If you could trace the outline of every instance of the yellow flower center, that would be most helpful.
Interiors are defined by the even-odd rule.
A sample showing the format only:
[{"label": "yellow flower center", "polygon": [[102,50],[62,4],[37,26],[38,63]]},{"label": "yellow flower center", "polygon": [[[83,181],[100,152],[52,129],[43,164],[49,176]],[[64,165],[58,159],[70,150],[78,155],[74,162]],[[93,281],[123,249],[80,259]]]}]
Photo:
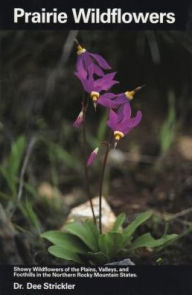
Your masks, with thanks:
[{"label": "yellow flower center", "polygon": [[124,133],[120,131],[114,131],[114,136],[116,141],[118,141],[122,138],[124,137]]},{"label": "yellow flower center", "polygon": [[84,53],[85,51],[86,53],[86,49],[82,47],[79,45],[77,47],[77,55],[80,55]]},{"label": "yellow flower center", "polygon": [[93,102],[97,102],[98,99],[100,95],[99,92],[93,91],[90,93],[90,96],[93,101]]},{"label": "yellow flower center", "polygon": [[130,91],[126,91],[125,93],[125,96],[130,100],[132,100],[134,98],[135,92],[134,90]]},{"label": "yellow flower center", "polygon": [[141,85],[143,86],[139,86],[135,88],[135,89],[131,91],[127,91],[124,93],[127,98],[127,99],[132,100],[137,92],[142,89],[145,85]]}]

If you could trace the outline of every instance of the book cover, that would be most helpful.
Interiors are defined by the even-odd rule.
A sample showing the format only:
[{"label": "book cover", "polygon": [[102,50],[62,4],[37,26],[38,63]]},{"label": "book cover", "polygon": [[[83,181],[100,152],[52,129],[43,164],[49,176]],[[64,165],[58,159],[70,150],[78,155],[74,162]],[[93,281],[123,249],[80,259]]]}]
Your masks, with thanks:
[{"label": "book cover", "polygon": [[79,1],[36,1],[8,0],[0,3],[0,294],[26,295],[30,294],[133,295],[192,295],[192,289],[192,122],[192,98],[192,7],[189,1],[178,3],[171,1]]}]

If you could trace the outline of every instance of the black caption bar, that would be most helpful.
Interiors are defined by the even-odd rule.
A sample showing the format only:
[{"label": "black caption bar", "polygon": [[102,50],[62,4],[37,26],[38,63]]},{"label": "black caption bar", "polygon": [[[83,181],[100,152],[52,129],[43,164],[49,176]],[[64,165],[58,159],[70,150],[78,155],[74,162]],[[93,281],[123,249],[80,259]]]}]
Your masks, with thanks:
[{"label": "black caption bar", "polygon": [[69,0],[71,1],[56,0],[52,1],[36,0],[30,2],[22,0],[7,0],[5,1],[1,1],[0,8],[0,29],[34,29],[32,30],[39,29],[45,30],[52,29],[56,30],[75,29],[110,29],[141,30],[146,29],[161,30],[182,30],[191,29],[192,25],[192,8],[189,4],[190,0],[184,0],[179,3],[176,1],[145,1],[131,0],[127,1],[123,0],[114,0],[110,2],[106,0],[100,1],[90,0],[86,2],[81,0]]},{"label": "black caption bar", "polygon": [[47,294],[78,294],[82,295],[91,294],[96,295],[114,294],[118,295],[137,294],[148,295],[152,294],[159,295],[192,295],[192,282],[191,280],[192,266],[126,266],[122,267],[108,266],[95,267],[73,266],[0,266],[1,294],[10,294],[17,295],[38,294],[42,295]]}]

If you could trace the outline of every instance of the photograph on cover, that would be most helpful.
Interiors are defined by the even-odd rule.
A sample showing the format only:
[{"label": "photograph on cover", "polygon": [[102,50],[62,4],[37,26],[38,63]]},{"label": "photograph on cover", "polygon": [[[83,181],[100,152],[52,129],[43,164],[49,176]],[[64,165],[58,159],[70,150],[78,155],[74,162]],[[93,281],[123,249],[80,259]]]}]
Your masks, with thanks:
[{"label": "photograph on cover", "polygon": [[178,31],[72,31],[1,31],[0,62],[0,229],[0,264],[63,265],[75,264],[92,265],[192,265],[192,119],[191,115],[192,109],[192,37],[190,33]]}]

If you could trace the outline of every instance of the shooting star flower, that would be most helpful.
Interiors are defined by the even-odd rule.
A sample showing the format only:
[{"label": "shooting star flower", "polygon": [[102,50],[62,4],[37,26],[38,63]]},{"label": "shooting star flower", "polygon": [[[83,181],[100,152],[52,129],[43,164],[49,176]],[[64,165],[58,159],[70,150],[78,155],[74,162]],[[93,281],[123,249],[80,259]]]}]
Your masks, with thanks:
[{"label": "shooting star flower", "polygon": [[94,67],[92,64],[88,67],[88,71],[85,77],[81,72],[76,72],[75,74],[81,82],[85,91],[90,94],[90,96],[93,102],[93,103],[95,107],[100,96],[100,92],[109,90],[112,86],[120,82],[114,80],[114,78],[116,74],[116,72],[109,73],[104,75],[103,77],[96,79],[95,80],[93,76],[94,72]]},{"label": "shooting star flower", "polygon": [[142,114],[140,110],[138,111],[137,112],[136,116],[131,118],[131,108],[130,104],[123,104],[118,110],[116,113],[113,109],[110,110],[109,119],[107,125],[112,129],[114,133],[115,145],[116,146],[119,140],[127,134],[135,127],[139,124],[142,118]]},{"label": "shooting star flower", "polygon": [[77,72],[81,73],[81,75],[85,78],[88,71],[88,67],[91,65],[93,65],[93,73],[100,77],[101,77],[105,74],[104,71],[105,70],[110,70],[111,68],[110,66],[104,58],[100,55],[91,53],[84,48],[80,45],[78,45],[77,48],[77,56],[78,54],[76,69]]},{"label": "shooting star flower", "polygon": [[101,95],[97,101],[97,103],[98,103],[106,107],[112,109],[110,108],[115,109],[119,107],[119,106],[124,104],[127,103],[133,99],[135,95],[143,86],[140,86],[131,91],[127,91],[123,93],[118,94],[110,93],[105,93]]}]

